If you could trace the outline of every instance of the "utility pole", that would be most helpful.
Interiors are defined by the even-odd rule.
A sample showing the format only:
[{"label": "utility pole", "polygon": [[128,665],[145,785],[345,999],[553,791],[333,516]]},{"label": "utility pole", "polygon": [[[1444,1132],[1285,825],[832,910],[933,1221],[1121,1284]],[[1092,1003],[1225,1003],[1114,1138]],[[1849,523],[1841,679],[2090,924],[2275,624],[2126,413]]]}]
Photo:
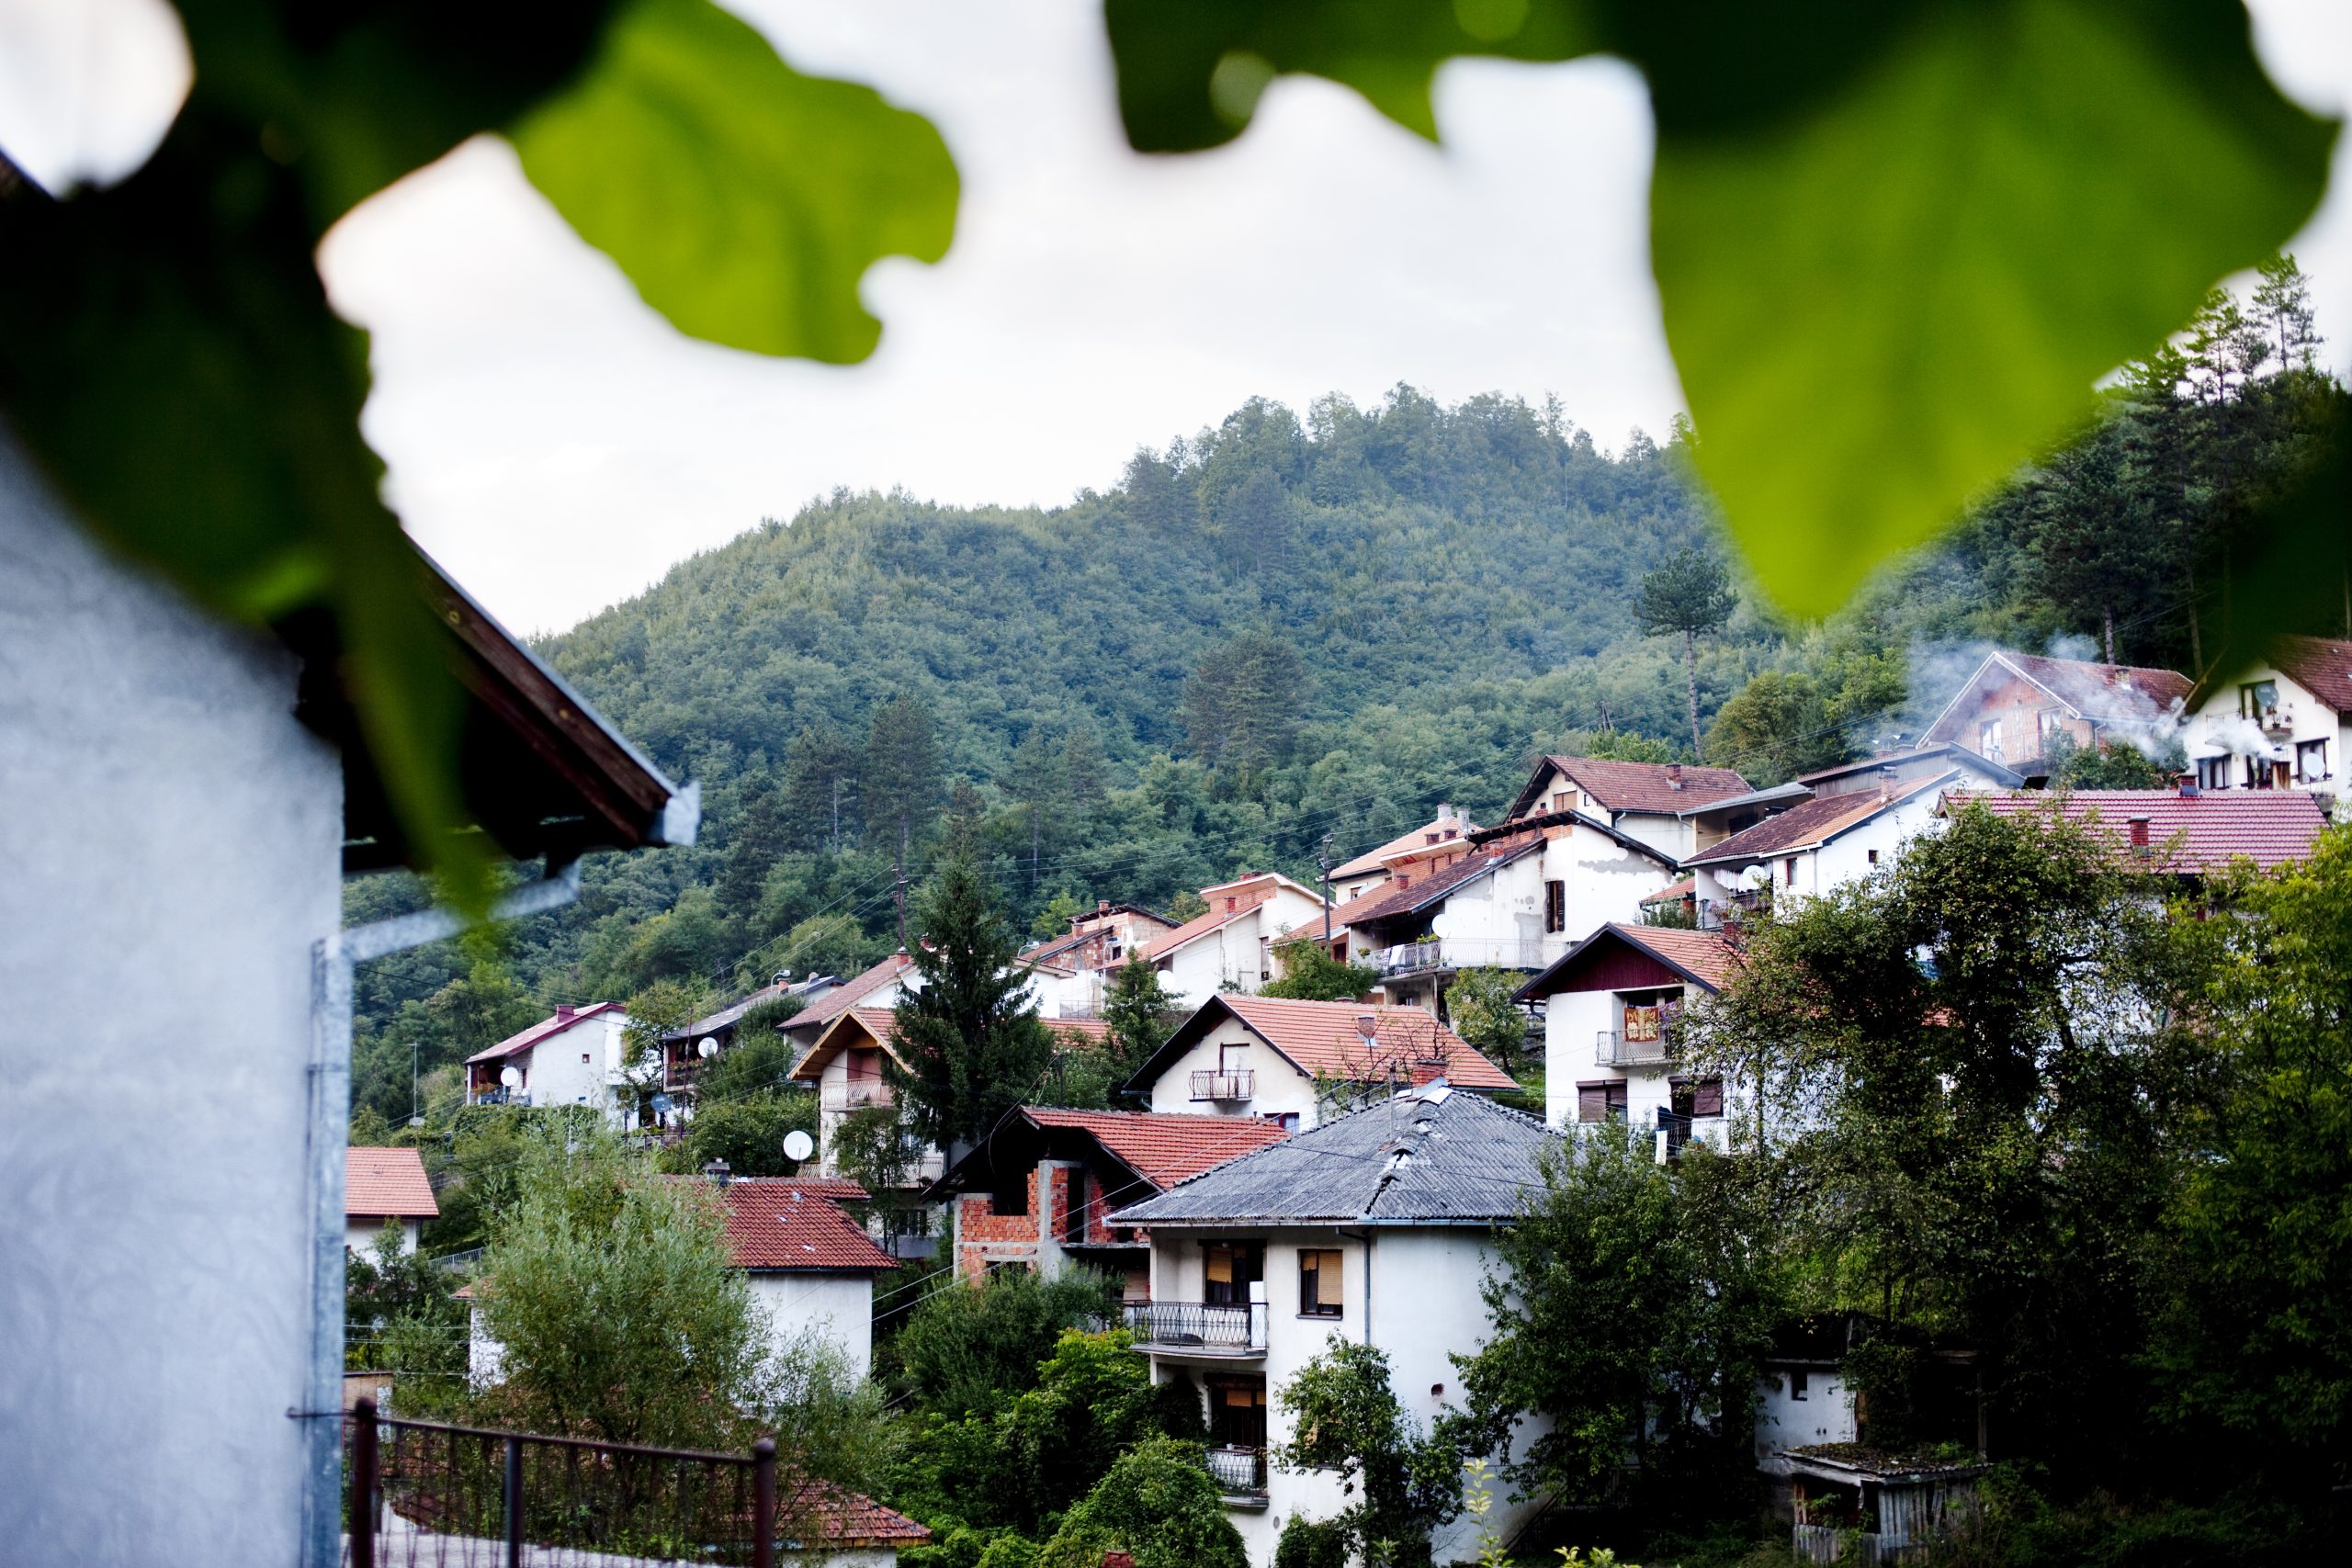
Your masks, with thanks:
[{"label": "utility pole", "polygon": [[1318,859],[1323,907],[1322,938],[1327,953],[1329,946],[1331,908],[1330,883],[1332,834],[1327,833],[1322,840]]},{"label": "utility pole", "polygon": [[421,1127],[424,1123],[421,1109],[419,1084],[420,1079],[419,1069],[421,1042],[412,1041],[412,1114],[408,1124],[413,1128]]},{"label": "utility pole", "polygon": [[910,846],[910,824],[901,819],[901,842],[894,877],[894,897],[899,948],[901,952],[907,951],[906,917],[906,882],[905,864]]}]

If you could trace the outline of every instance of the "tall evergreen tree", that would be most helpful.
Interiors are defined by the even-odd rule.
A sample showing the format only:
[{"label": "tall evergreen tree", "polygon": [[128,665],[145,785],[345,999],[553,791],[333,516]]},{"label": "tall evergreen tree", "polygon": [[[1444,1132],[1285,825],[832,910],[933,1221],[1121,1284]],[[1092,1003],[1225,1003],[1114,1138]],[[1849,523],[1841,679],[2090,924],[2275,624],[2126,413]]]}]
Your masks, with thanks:
[{"label": "tall evergreen tree", "polygon": [[773,776],[762,771],[744,776],[739,794],[740,811],[729,839],[717,892],[720,913],[736,928],[739,942],[746,944],[763,939],[767,932],[752,930],[757,919],[763,888],[770,867],[789,847],[790,833],[781,794]]},{"label": "tall evergreen tree", "polygon": [[941,763],[935,726],[929,705],[919,697],[901,694],[874,710],[859,778],[861,801],[868,826],[886,834],[892,859],[898,926],[901,944],[905,942],[907,869],[915,841],[936,816],[941,807]]},{"label": "tall evergreen tree", "polygon": [[1057,760],[1063,789],[1070,805],[1080,813],[1091,812],[1102,804],[1106,795],[1106,765],[1102,747],[1091,725],[1082,722],[1073,727],[1064,738]]},{"label": "tall evergreen tree", "polygon": [[1245,791],[1256,776],[1289,754],[1304,704],[1306,677],[1304,662],[1290,641],[1265,632],[1249,632],[1207,649],[1184,690],[1182,711],[1189,749],[1205,763],[1233,769],[1238,784]]},{"label": "tall evergreen tree", "polygon": [[1637,621],[1647,635],[1679,635],[1685,655],[1689,721],[1694,755],[1702,755],[1695,686],[1695,637],[1720,628],[1728,619],[1736,599],[1721,563],[1710,554],[1694,547],[1684,547],[1644,576],[1635,607]]},{"label": "tall evergreen tree", "polygon": [[1005,793],[1017,804],[1029,841],[1028,888],[1033,895],[1037,888],[1042,845],[1049,826],[1068,795],[1059,757],[1045,739],[1042,728],[1033,725],[1014,752],[1008,771],[1001,782]]},{"label": "tall evergreen tree", "polygon": [[896,1008],[897,1058],[885,1066],[917,1130],[956,1157],[1029,1093],[1051,1060],[1054,1041],[1024,993],[1024,975],[1016,963],[1019,941],[986,880],[979,857],[968,838],[958,837],[918,903],[922,939],[911,953],[920,983]]},{"label": "tall evergreen tree", "polygon": [[1109,1043],[1122,1076],[1134,1072],[1158,1052],[1171,1033],[1180,1005],[1179,998],[1161,986],[1159,971],[1140,955],[1132,953],[1114,974],[1102,1007],[1102,1017],[1109,1029]]},{"label": "tall evergreen tree", "polygon": [[845,828],[855,822],[858,759],[855,745],[835,729],[821,724],[804,728],[795,736],[787,750],[783,806],[797,844],[837,853],[842,850]]}]

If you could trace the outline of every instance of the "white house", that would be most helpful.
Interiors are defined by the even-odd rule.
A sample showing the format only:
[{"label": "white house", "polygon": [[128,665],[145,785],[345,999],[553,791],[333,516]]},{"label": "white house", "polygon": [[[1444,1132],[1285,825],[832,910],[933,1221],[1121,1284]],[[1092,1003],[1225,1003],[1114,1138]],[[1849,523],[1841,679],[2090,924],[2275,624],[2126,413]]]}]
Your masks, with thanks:
[{"label": "white house", "polygon": [[1544,934],[1544,858],[1553,840],[1531,835],[1487,848],[1461,848],[1449,863],[1427,874],[1400,872],[1334,915],[1345,927],[1349,961],[1377,972],[1380,999],[1420,1009],[1442,1019],[1444,988],[1462,968],[1490,966],[1533,971],[1562,951],[1564,937]]},{"label": "white house", "polygon": [[1031,973],[1030,992],[1036,998],[1042,1016],[1057,1019],[1086,1019],[1097,1016],[1115,973],[1136,954],[1177,928],[1177,922],[1140,906],[1105,901],[1072,918],[1070,931],[1023,950],[1019,962]]},{"label": "white house", "polygon": [[1159,1113],[1258,1117],[1294,1130],[1309,1128],[1367,1092],[1442,1078],[1457,1088],[1484,1092],[1511,1091],[1520,1087],[1505,1072],[1428,1013],[1409,1008],[1228,995],[1213,997],[1195,1010],[1124,1087]]},{"label": "white house", "polygon": [[[323,611],[287,617],[282,637],[223,623],[96,544],[11,437],[0,431],[0,979],[13,1001],[0,1052],[13,1116],[0,1153],[0,1334],[12,1357],[0,1388],[0,1542],[101,1568],[130,1568],[168,1558],[219,1563],[333,1564],[341,1518],[334,1423],[287,1414],[339,1408],[341,1379],[352,964],[460,929],[440,910],[343,930],[343,874],[404,863],[409,854],[364,747]],[[504,908],[551,908],[574,885],[561,873],[586,851],[692,840],[693,803],[454,585],[420,559],[415,581],[380,586],[424,596],[464,687],[463,809],[504,855],[548,859],[550,877]]]},{"label": "white house", "polygon": [[2347,744],[2352,744],[2352,641],[2284,635],[2274,639],[2262,661],[2227,680],[2208,681],[2190,699],[2185,735],[2187,752],[2202,789],[2292,788],[2326,795],[2334,807],[2352,799],[2352,771],[2346,768]]},{"label": "white house", "polygon": [[561,1005],[548,1017],[466,1059],[468,1104],[511,1104],[543,1108],[576,1105],[594,1107],[609,1121],[622,1120],[635,1096],[622,1093],[628,1080],[627,1016],[620,1003],[602,1002],[581,1007]]},{"label": "white house", "polygon": [[345,1247],[356,1253],[374,1250],[383,1227],[390,1222],[401,1227],[401,1251],[413,1255],[417,1249],[422,1222],[437,1217],[437,1204],[417,1149],[355,1146],[345,1149]]},{"label": "white house", "polygon": [[[1736,799],[1758,794],[1735,770],[1554,755],[1544,756],[1505,813],[1504,829],[1526,829],[1578,815],[1650,847],[1669,861],[1678,861],[1702,846],[1700,818]],[[1487,829],[1480,838],[1492,839],[1498,829]]]},{"label": "white house", "polygon": [[1691,856],[1684,864],[1692,873],[1700,925],[1709,928],[1764,903],[1767,888],[1771,901],[1780,908],[1870,875],[1882,864],[1891,864],[1907,839],[1935,828],[1941,792],[1964,781],[1970,774],[1953,767],[1899,782],[1890,773],[1876,791],[1849,791],[1806,799]]},{"label": "white house", "polygon": [[1611,923],[1522,986],[1516,999],[1546,1004],[1546,1122],[1553,1126],[1614,1122],[1657,1130],[1661,1155],[1669,1156],[1691,1136],[1727,1148],[1725,1089],[1720,1078],[1686,1077],[1679,1069],[1670,1025],[1682,1007],[1719,992],[1736,960],[1733,948],[1719,932]]},{"label": "white house", "polygon": [[[1425,1427],[1446,1411],[1461,1376],[1451,1357],[1476,1352],[1490,1336],[1482,1287],[1499,1264],[1495,1234],[1516,1220],[1526,1194],[1542,1187],[1539,1159],[1559,1138],[1533,1119],[1440,1084],[1399,1093],[1223,1164],[1159,1195],[1110,1213],[1111,1225],[1141,1227],[1150,1239],[1150,1300],[1124,1309],[1156,1384],[1180,1381],[1200,1391],[1210,1430],[1209,1465],[1255,1568],[1265,1568],[1289,1519],[1332,1517],[1351,1502],[1330,1472],[1292,1472],[1268,1461],[1268,1450],[1294,1436],[1279,1391],[1336,1337],[1372,1345],[1385,1354],[1403,1412]],[[1464,1517],[1441,1529],[1432,1545],[1438,1563],[1476,1558],[1476,1525]],[[1541,1499],[1501,1502],[1491,1523],[1509,1540],[1543,1505]]]},{"label": "white house", "polygon": [[839,1017],[856,1008],[889,1010],[921,980],[910,956],[902,949],[847,980],[834,985],[786,1023],[781,1032],[796,1049],[805,1053]]},{"label": "white house", "polygon": [[1408,864],[1426,858],[1432,852],[1442,852],[1476,829],[1476,825],[1448,804],[1440,804],[1434,819],[1330,869],[1328,879],[1336,902],[1350,901],[1389,881],[1398,864]]},{"label": "white house", "polygon": [[1218,993],[1253,994],[1281,973],[1274,945],[1287,932],[1318,928],[1326,910],[1320,895],[1277,873],[1249,873],[1232,882],[1201,890],[1209,907],[1204,913],[1152,940],[1144,954],[1161,974],[1161,985],[1184,1006],[1193,1008]]},{"label": "white house", "polygon": [[1877,754],[1800,775],[1792,782],[1814,796],[1881,791],[1891,780],[1897,787],[1924,777],[1938,776],[1956,769],[1962,773],[1962,787],[2012,789],[2025,785],[2024,776],[1964,747],[1950,742],[1936,742]]}]

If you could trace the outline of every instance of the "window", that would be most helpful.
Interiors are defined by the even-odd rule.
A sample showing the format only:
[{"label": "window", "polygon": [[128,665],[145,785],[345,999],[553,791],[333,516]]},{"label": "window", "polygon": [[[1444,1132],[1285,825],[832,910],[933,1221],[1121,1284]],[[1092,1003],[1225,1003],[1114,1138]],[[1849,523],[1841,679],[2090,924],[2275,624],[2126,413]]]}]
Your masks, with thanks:
[{"label": "window", "polygon": [[1879,863],[1880,852],[1874,848],[1867,851],[1867,860],[1868,863],[1874,866]]},{"label": "window", "polygon": [[1247,1070],[1249,1064],[1249,1047],[1246,1043],[1224,1043],[1219,1045],[1219,1072],[1230,1076]]},{"label": "window", "polygon": [[1979,753],[1989,760],[2003,761],[2003,720],[1996,718],[1981,724]]},{"label": "window", "polygon": [[1566,916],[1565,882],[1560,880],[1547,880],[1544,884],[1544,931],[1548,933],[1557,933],[1565,931]]},{"label": "window", "polygon": [[1341,1317],[1342,1254],[1337,1249],[1301,1249],[1298,1255],[1300,1273],[1298,1313],[1302,1317]]},{"label": "window", "polygon": [[1562,791],[1555,793],[1552,798],[1552,809],[1555,811],[1564,811],[1570,807],[1573,798],[1572,792]]},{"label": "window", "polygon": [[1663,1019],[1660,1006],[1657,1002],[1641,1003],[1628,1001],[1623,1005],[1623,1038],[1629,1043],[1656,1043],[1662,1038]]},{"label": "window", "polygon": [[2232,787],[2231,769],[2233,759],[2229,754],[2198,759],[2195,765],[2200,789],[2218,790]]},{"label": "window", "polygon": [[1724,1114],[1723,1085],[1719,1077],[1698,1079],[1675,1078],[1669,1084],[1670,1108],[1676,1114],[1690,1117],[1716,1117]]},{"label": "window", "polygon": [[587,1065],[591,1063],[591,1054],[584,1052],[581,1054],[580,1059],[582,1065]]},{"label": "window", "polygon": [[1790,1375],[1790,1391],[1792,1399],[1801,1401],[1809,1399],[1809,1373],[1803,1370],[1792,1370]]},{"label": "window", "polygon": [[1300,1125],[1300,1112],[1289,1112],[1263,1113],[1261,1119],[1278,1126],[1286,1133],[1296,1133]]},{"label": "window", "polygon": [[2239,688],[2241,716],[2258,717],[2266,711],[2276,709],[2278,702],[2276,681],[2262,681],[2242,684]]},{"label": "window", "polygon": [[1204,1242],[1204,1303],[1213,1305],[1247,1305],[1250,1299],[1250,1286],[1262,1280],[1263,1245],[1245,1242]]},{"label": "window", "polygon": [[1216,1447],[1259,1450],[1266,1445],[1266,1387],[1264,1379],[1218,1376],[1208,1379],[1209,1412],[1209,1441]]},{"label": "window", "polygon": [[1792,888],[1795,885],[1798,862],[1798,856],[1789,856],[1784,860],[1784,878],[1786,886]]},{"label": "window", "polygon": [[1580,1082],[1577,1086],[1579,1122],[1625,1122],[1628,1114],[1627,1083],[1624,1079]]},{"label": "window", "polygon": [[2325,779],[2328,775],[2326,752],[2327,743],[2324,739],[2299,742],[2296,749],[2296,775],[2298,782],[2311,783]]},{"label": "window", "polygon": [[2040,737],[2046,742],[2049,738],[2064,730],[2064,720],[2061,709],[2052,708],[2041,710],[2037,716],[2037,727]]}]

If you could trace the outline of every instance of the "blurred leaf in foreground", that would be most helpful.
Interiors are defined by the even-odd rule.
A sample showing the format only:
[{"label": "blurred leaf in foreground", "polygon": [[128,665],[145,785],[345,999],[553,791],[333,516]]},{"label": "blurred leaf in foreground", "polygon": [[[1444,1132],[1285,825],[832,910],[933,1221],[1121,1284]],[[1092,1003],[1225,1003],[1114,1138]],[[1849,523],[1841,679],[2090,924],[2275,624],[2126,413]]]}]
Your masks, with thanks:
[{"label": "blurred leaf in foreground", "polygon": [[526,173],[585,239],[617,260],[649,302],[685,333],[738,348],[849,364],[873,352],[881,326],[858,302],[858,281],[875,260],[890,254],[938,261],[952,237],[958,187],[956,169],[938,133],[920,116],[890,107],[872,88],[799,74],[775,55],[748,25],[703,0],[636,0],[617,18],[588,74],[526,118],[514,133]]}]

